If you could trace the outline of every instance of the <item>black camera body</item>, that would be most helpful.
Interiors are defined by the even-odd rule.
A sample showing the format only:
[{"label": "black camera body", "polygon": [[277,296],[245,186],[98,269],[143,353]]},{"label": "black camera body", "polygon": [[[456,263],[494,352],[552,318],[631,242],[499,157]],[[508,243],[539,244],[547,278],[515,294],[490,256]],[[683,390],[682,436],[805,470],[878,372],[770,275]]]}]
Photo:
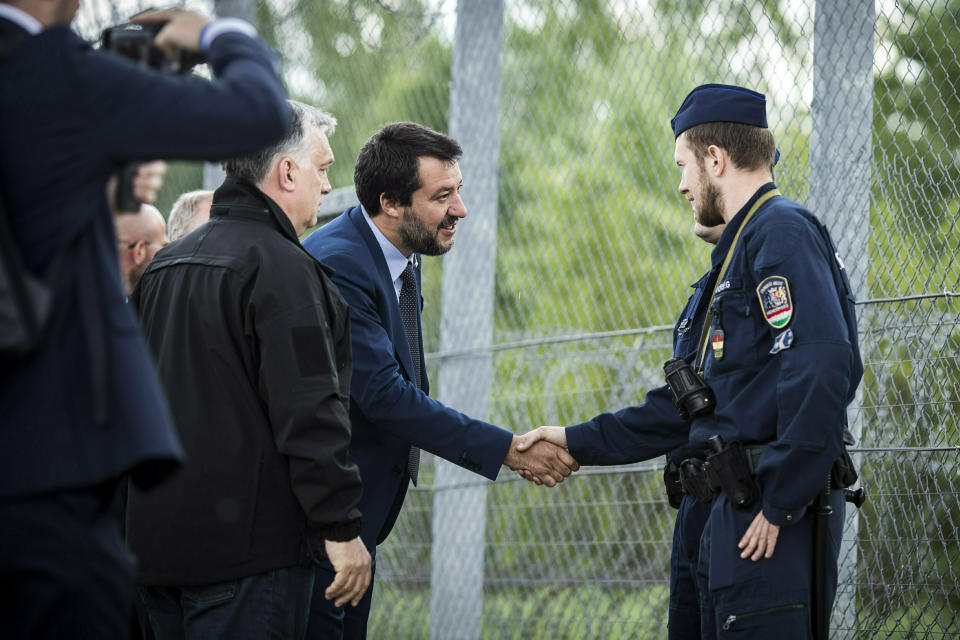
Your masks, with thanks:
[{"label": "black camera body", "polygon": [[172,58],[154,44],[154,39],[167,22],[151,22],[140,24],[126,23],[109,27],[103,30],[101,34],[102,49],[111,51],[147,67],[170,73],[180,74],[190,72],[193,67],[206,61],[203,54],[195,51],[179,50]]},{"label": "black camera body", "polygon": [[[101,48],[131,60],[142,66],[173,74],[184,74],[190,72],[193,67],[206,61],[202,52],[179,50],[172,58],[154,44],[154,39],[166,23],[158,21],[141,24],[126,23],[109,27],[101,32]],[[135,175],[142,163],[126,163],[119,171],[115,203],[116,210],[124,212],[137,212],[140,208],[140,203],[133,193],[132,182]]]}]

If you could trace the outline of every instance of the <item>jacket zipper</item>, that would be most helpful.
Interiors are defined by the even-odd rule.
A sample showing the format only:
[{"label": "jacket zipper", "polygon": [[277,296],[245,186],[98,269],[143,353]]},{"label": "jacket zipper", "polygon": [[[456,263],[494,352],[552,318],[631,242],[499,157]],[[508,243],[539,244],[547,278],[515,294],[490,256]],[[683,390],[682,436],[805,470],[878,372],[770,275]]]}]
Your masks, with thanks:
[{"label": "jacket zipper", "polygon": [[781,611],[805,609],[807,605],[800,603],[797,603],[769,608],[738,615],[732,614],[727,617],[722,626],[723,631],[728,631],[732,625],[738,621],[761,615],[764,615]]}]

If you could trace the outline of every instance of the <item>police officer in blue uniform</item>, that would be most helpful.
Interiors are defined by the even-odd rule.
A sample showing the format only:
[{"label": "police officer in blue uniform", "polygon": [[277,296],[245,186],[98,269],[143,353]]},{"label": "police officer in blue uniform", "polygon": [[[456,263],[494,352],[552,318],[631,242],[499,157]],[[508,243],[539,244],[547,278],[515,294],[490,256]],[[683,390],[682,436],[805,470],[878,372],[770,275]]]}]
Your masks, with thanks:
[{"label": "police officer in blue uniform", "polygon": [[[700,609],[696,583],[700,538],[709,514],[709,504],[698,501],[682,491],[679,481],[679,469],[684,460],[696,455],[696,450],[686,444],[666,454],[665,480],[670,504],[678,509],[674,527],[670,566],[670,590],[668,624],[668,640],[684,640],[688,638],[698,638],[700,634]],[[676,323],[673,334],[674,355],[691,364],[696,354],[697,342],[694,327],[702,326],[705,313],[704,292],[711,275],[711,269],[690,287],[694,290]],[[722,223],[708,228],[697,222],[695,226],[696,235],[713,245],[717,243],[725,227]]]},{"label": "police officer in blue uniform", "polygon": [[[815,521],[810,505],[823,492],[832,467],[843,453],[846,410],[862,377],[852,294],[843,264],[827,230],[811,212],[780,194],[771,178],[776,146],[767,125],[765,96],[747,88],[716,84],[699,86],[687,96],[671,123],[676,139],[675,160],[682,173],[678,190],[690,203],[700,225],[727,224],[711,256],[712,267],[691,322],[696,346],[692,369],[705,390],[692,396],[700,405],[683,404],[685,419],[677,420],[676,390],[665,386],[648,392],[645,404],[602,415],[569,428],[542,427],[524,437],[524,445],[541,438],[566,446],[581,464],[637,461],[654,457],[686,444],[693,453],[681,466],[686,497],[709,505],[709,515],[700,542],[697,575],[702,637],[810,639]],[[825,576],[819,586],[832,605],[844,510],[844,493],[835,490],[826,496],[833,513],[828,522]]]}]

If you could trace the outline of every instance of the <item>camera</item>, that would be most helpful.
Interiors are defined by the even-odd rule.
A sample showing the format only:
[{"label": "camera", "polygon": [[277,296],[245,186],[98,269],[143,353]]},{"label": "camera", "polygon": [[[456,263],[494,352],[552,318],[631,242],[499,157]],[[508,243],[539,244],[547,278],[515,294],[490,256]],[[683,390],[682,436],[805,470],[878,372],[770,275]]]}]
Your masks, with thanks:
[{"label": "camera", "polygon": [[[203,54],[195,51],[179,50],[172,57],[154,44],[155,37],[165,25],[164,21],[139,24],[126,23],[109,27],[101,32],[101,48],[136,62],[140,65],[168,73],[183,74],[190,72],[193,67],[206,61]],[[133,194],[132,180],[142,163],[137,162],[124,164],[118,173],[118,181],[114,208],[119,211],[130,212],[138,211],[141,204]]]},{"label": "camera", "polygon": [[126,23],[109,27],[101,32],[101,47],[145,66],[165,72],[180,74],[189,72],[193,67],[206,61],[203,54],[195,51],[179,50],[172,58],[154,44],[154,39],[167,22],[151,22],[142,24]]},{"label": "camera", "polygon": [[692,366],[682,358],[673,358],[665,363],[663,367],[667,384],[670,389],[674,403],[683,419],[692,420],[702,415],[706,415],[713,411],[715,403],[715,398],[712,390],[694,370]]}]

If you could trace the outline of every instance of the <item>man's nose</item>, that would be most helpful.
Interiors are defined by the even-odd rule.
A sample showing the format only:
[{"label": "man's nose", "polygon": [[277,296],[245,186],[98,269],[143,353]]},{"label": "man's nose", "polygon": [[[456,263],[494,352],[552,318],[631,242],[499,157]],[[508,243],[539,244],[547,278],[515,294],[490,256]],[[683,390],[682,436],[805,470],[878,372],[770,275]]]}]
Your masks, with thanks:
[{"label": "man's nose", "polygon": [[466,217],[467,213],[468,213],[467,208],[460,194],[459,193],[455,195],[455,199],[448,210],[448,214],[460,218]]}]

